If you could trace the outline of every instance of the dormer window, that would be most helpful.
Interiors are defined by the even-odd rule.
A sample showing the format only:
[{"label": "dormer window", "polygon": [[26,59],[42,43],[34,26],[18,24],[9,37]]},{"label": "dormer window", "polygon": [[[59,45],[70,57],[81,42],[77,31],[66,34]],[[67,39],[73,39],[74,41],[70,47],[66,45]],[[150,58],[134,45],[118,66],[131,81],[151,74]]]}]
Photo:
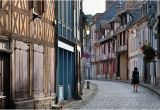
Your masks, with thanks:
[{"label": "dormer window", "polygon": [[111,29],[114,30],[114,22],[111,22]]},{"label": "dormer window", "polygon": [[121,23],[123,27],[125,25],[127,21],[127,17],[123,15],[121,18]]},{"label": "dormer window", "polygon": [[147,3],[143,3],[140,8],[141,12],[141,16],[143,16],[147,14]]}]

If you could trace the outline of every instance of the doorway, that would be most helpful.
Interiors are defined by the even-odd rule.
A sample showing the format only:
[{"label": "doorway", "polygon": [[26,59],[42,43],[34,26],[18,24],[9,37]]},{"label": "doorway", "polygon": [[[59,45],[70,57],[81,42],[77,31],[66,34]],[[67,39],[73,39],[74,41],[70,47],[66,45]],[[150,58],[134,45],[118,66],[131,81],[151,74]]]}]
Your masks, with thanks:
[{"label": "doorway", "polygon": [[10,60],[9,56],[11,55],[4,53],[0,53],[0,109],[5,108],[9,108],[10,106]]}]

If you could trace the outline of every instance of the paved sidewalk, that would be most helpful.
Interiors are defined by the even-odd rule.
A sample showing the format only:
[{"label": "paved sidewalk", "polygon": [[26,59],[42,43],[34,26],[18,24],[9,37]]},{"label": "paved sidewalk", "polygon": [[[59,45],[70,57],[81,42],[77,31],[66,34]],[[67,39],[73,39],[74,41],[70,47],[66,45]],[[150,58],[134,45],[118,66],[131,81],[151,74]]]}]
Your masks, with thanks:
[{"label": "paved sidewalk", "polygon": [[141,83],[140,85],[147,88],[151,90],[160,96],[160,84],[156,86],[152,84],[146,83]]},{"label": "paved sidewalk", "polygon": [[[153,84],[140,82],[140,86],[146,87],[147,88],[156,93],[156,94],[160,96],[160,84],[159,84],[156,86]],[[116,81],[128,83],[131,83],[131,81],[125,80],[108,80],[111,81]]]},{"label": "paved sidewalk", "polygon": [[96,84],[90,83],[90,89],[87,89],[87,82],[85,81],[84,87],[82,93],[84,94],[80,97],[82,97],[82,100],[73,100],[62,106],[62,109],[75,109],[79,108],[80,105],[85,104],[90,100],[92,100],[90,99],[94,97],[92,96],[95,96],[98,90],[98,88]]}]

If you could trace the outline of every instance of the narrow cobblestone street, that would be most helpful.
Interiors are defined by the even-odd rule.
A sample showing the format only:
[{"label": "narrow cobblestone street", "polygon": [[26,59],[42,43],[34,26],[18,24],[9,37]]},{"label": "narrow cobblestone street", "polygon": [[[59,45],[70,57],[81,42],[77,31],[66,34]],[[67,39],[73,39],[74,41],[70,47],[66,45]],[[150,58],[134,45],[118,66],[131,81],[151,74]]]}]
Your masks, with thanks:
[{"label": "narrow cobblestone street", "polygon": [[138,91],[136,94],[133,90],[133,87],[128,83],[119,82],[107,81],[90,81],[93,83],[97,84],[98,88],[98,91],[96,96],[94,97],[85,105],[84,104],[79,106],[78,108],[83,109],[160,109],[160,97],[156,94],[146,88],[139,86]]}]

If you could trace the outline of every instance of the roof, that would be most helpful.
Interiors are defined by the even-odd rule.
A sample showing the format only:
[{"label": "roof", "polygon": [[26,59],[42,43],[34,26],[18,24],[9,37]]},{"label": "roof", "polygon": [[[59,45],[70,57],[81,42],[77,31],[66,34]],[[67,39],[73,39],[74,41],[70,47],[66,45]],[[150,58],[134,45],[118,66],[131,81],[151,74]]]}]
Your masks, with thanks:
[{"label": "roof", "polygon": [[[100,30],[100,21],[102,20],[110,21],[116,14],[117,4],[120,2],[118,1],[114,1],[110,7],[109,7],[107,11],[104,12],[100,19],[100,20],[99,19],[96,23],[96,30]],[[125,2],[123,0],[122,4],[122,8],[123,10],[125,6]]]},{"label": "roof", "polygon": [[100,21],[101,29],[110,29],[111,27],[111,26],[107,20],[102,20]]},{"label": "roof", "polygon": [[108,22],[120,22],[121,20],[119,16],[115,16]]}]

